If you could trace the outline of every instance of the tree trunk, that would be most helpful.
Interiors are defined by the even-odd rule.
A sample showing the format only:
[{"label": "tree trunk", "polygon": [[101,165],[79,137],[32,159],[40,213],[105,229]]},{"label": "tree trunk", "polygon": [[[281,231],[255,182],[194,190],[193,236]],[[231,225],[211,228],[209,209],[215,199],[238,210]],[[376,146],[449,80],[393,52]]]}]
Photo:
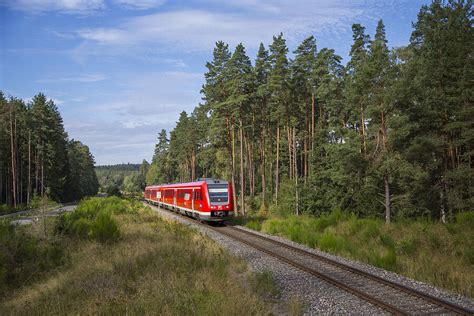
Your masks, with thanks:
[{"label": "tree trunk", "polygon": [[196,178],[194,177],[196,176],[195,171],[196,154],[194,149],[193,148],[191,159],[191,181],[195,181]]},{"label": "tree trunk", "polygon": [[275,196],[276,202],[278,205],[278,201],[279,183],[279,152],[280,132],[280,128],[278,124],[277,127],[277,140],[276,157],[275,176]]},{"label": "tree trunk", "polygon": [[299,206],[298,187],[298,170],[296,158],[296,131],[294,127],[293,129],[293,147],[294,159],[295,183],[295,193],[296,211],[296,215],[299,215]]},{"label": "tree trunk", "polygon": [[44,187],[45,189],[44,182],[44,161],[42,157],[41,162],[41,196],[43,199],[44,195]]},{"label": "tree trunk", "polygon": [[440,200],[440,218],[442,223],[445,224],[446,222],[446,216],[445,197],[446,184],[443,178],[441,181]]},{"label": "tree trunk", "polygon": [[363,147],[363,152],[364,156],[366,152],[367,151],[365,137],[365,122],[363,106],[361,104],[361,135]]},{"label": "tree trunk", "polygon": [[16,162],[15,155],[14,137],[13,122],[12,111],[12,106],[11,104],[10,111],[10,131],[11,151],[11,158],[12,178],[12,195],[13,193],[12,199],[13,205],[16,209],[16,203],[17,199],[16,192],[17,187],[16,183],[16,179],[15,160]]},{"label": "tree trunk", "polygon": [[238,215],[238,210],[236,200],[235,174],[235,162],[234,155],[235,157],[234,144],[234,134],[233,127],[230,123],[229,118],[226,118],[226,125],[228,133],[229,154],[231,162],[231,181],[233,192],[232,202],[233,204],[233,209],[236,215]]},{"label": "tree trunk", "polygon": [[247,143],[248,157],[248,170],[250,185],[249,184],[250,192],[250,196],[253,197],[254,195],[255,182],[254,177],[255,172],[254,168],[253,153],[252,143],[245,138]]},{"label": "tree trunk", "polygon": [[239,121],[240,145],[240,187],[241,205],[241,209],[242,215],[245,215],[245,205],[244,201],[245,201],[244,197],[245,193],[244,170],[244,166],[243,155],[244,157],[243,149],[244,151],[243,142],[243,126],[241,118]]},{"label": "tree trunk", "polygon": [[[312,101],[311,118],[311,138],[313,139],[314,135],[315,127],[315,97],[313,92],[312,97]],[[311,142],[311,151],[313,148],[313,140]]]},{"label": "tree trunk", "polygon": [[384,178],[385,194],[385,219],[386,223],[390,223],[391,221],[391,210],[390,193],[389,180],[389,176],[388,174],[384,174]]},{"label": "tree trunk", "polygon": [[0,161],[0,204],[3,204],[3,180],[4,182],[3,177],[3,163],[4,162]]},{"label": "tree trunk", "polygon": [[235,191],[236,193],[235,180],[235,144],[234,129],[232,125],[231,130],[231,138],[232,138],[231,142],[231,146],[232,166],[232,185],[234,192],[233,197],[234,209],[237,215],[239,214],[239,210],[237,207],[237,201]]},{"label": "tree trunk", "polygon": [[307,178],[308,174],[308,159],[307,155],[308,149],[308,139],[307,135],[305,135],[303,145],[303,153],[302,157],[303,161],[303,172],[304,182],[306,183]]},{"label": "tree trunk", "polygon": [[31,130],[29,130],[28,139],[28,174],[27,193],[27,202],[28,206],[30,204],[31,194]]},{"label": "tree trunk", "polygon": [[261,143],[261,171],[262,191],[262,205],[265,207],[266,184],[265,173],[265,128],[262,128]]},{"label": "tree trunk", "polygon": [[286,128],[286,133],[288,140],[288,168],[289,166],[288,174],[291,180],[292,178],[293,180],[293,155],[291,152],[291,127],[288,125]]}]

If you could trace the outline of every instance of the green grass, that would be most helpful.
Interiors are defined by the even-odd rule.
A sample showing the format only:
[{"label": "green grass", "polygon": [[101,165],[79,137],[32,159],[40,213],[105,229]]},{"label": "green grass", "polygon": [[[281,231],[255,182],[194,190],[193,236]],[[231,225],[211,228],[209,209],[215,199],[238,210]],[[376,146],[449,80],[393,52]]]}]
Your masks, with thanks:
[{"label": "green grass", "polygon": [[474,297],[474,212],[459,213],[451,224],[444,224],[425,220],[407,221],[400,221],[387,225],[381,219],[359,218],[352,214],[346,214],[336,211],[319,217],[309,216],[295,216],[262,218],[240,219],[240,223],[248,227],[284,237],[303,244],[331,253],[368,263],[384,269],[396,272],[418,280],[433,284],[470,297]]},{"label": "green grass", "polygon": [[274,297],[279,296],[280,292],[273,275],[271,271],[265,270],[261,272],[255,273],[252,280],[253,286],[257,293],[262,296],[269,297]]},{"label": "green grass", "polygon": [[59,219],[56,225],[56,233],[63,234],[74,235],[81,238],[88,238],[97,240],[102,242],[115,241],[119,239],[121,234],[120,230],[114,215],[128,213],[132,214],[136,212],[136,205],[131,202],[114,196],[106,198],[92,198],[81,201],[74,212],[64,214]]},{"label": "green grass", "polygon": [[[163,220],[153,212],[137,203],[112,198],[103,200],[90,199],[80,205],[78,215],[71,215],[75,220],[70,222],[76,224],[84,219],[101,221],[99,214],[110,214],[120,232],[120,238],[105,243],[99,239],[89,236],[90,223],[85,225],[87,234],[65,233],[61,236],[63,246],[69,253],[69,261],[54,271],[45,272],[45,276],[25,285],[10,289],[6,295],[0,298],[0,315],[13,314],[25,315],[33,314],[128,314],[193,315],[266,315],[271,313],[271,308],[259,292],[274,291],[272,276],[267,274],[256,276],[248,270],[245,262],[229,255],[210,239],[183,225]],[[256,280],[256,287],[247,287],[252,280]],[[37,230],[34,225],[31,229],[32,234]],[[50,233],[55,232],[51,226]]]},{"label": "green grass", "polygon": [[66,247],[64,241],[54,236],[44,238],[43,234],[36,235],[29,232],[29,227],[21,226],[13,226],[7,221],[0,221],[0,298],[10,291],[25,285],[29,284],[33,281],[45,276],[48,272],[57,268],[68,262],[68,257]]}]

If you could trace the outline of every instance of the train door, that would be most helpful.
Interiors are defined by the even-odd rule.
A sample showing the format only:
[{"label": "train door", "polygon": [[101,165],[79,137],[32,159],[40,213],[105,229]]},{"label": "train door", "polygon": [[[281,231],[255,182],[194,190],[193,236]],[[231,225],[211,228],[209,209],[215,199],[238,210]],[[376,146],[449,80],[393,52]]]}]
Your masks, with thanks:
[{"label": "train door", "polygon": [[193,187],[192,191],[192,195],[191,195],[192,197],[191,202],[192,206],[192,210],[194,211],[195,197],[194,199],[195,195],[195,190]]},{"label": "train door", "polygon": [[198,211],[200,211],[202,208],[201,193],[201,189],[195,189],[193,196],[194,209]]},{"label": "train door", "polygon": [[176,206],[177,206],[177,189],[174,189],[173,201],[173,205]]}]

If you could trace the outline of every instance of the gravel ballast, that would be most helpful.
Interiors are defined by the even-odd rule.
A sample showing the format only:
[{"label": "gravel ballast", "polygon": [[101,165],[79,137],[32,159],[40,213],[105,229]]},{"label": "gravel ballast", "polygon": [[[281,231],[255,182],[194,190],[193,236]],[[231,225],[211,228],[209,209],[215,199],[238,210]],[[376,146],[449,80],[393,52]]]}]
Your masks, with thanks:
[{"label": "gravel ballast", "polygon": [[[383,310],[366,302],[351,294],[294,267],[290,266],[251,247],[241,243],[201,225],[193,220],[157,207],[150,206],[163,217],[176,220],[196,229],[217,242],[231,254],[242,258],[247,261],[251,269],[256,272],[271,271],[280,290],[279,301],[286,302],[295,298],[304,305],[305,314],[384,314]],[[474,300],[455,294],[415,280],[362,263],[339,257],[299,244],[277,236],[273,236],[249,229],[242,226],[235,227],[261,235],[340,262],[395,282],[403,284],[432,295],[443,298],[474,310]],[[283,312],[278,309],[277,313]]]}]

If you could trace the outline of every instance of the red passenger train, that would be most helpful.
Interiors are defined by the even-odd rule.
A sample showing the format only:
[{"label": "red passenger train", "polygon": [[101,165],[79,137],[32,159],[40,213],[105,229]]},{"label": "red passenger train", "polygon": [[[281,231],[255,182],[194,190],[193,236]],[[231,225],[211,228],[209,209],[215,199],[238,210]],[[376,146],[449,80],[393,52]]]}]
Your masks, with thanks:
[{"label": "red passenger train", "polygon": [[174,184],[167,184],[145,187],[144,198],[148,203],[156,205],[179,212],[203,221],[223,221],[234,215],[233,204],[233,192],[231,184],[227,181],[212,179],[199,179],[195,182]]}]

